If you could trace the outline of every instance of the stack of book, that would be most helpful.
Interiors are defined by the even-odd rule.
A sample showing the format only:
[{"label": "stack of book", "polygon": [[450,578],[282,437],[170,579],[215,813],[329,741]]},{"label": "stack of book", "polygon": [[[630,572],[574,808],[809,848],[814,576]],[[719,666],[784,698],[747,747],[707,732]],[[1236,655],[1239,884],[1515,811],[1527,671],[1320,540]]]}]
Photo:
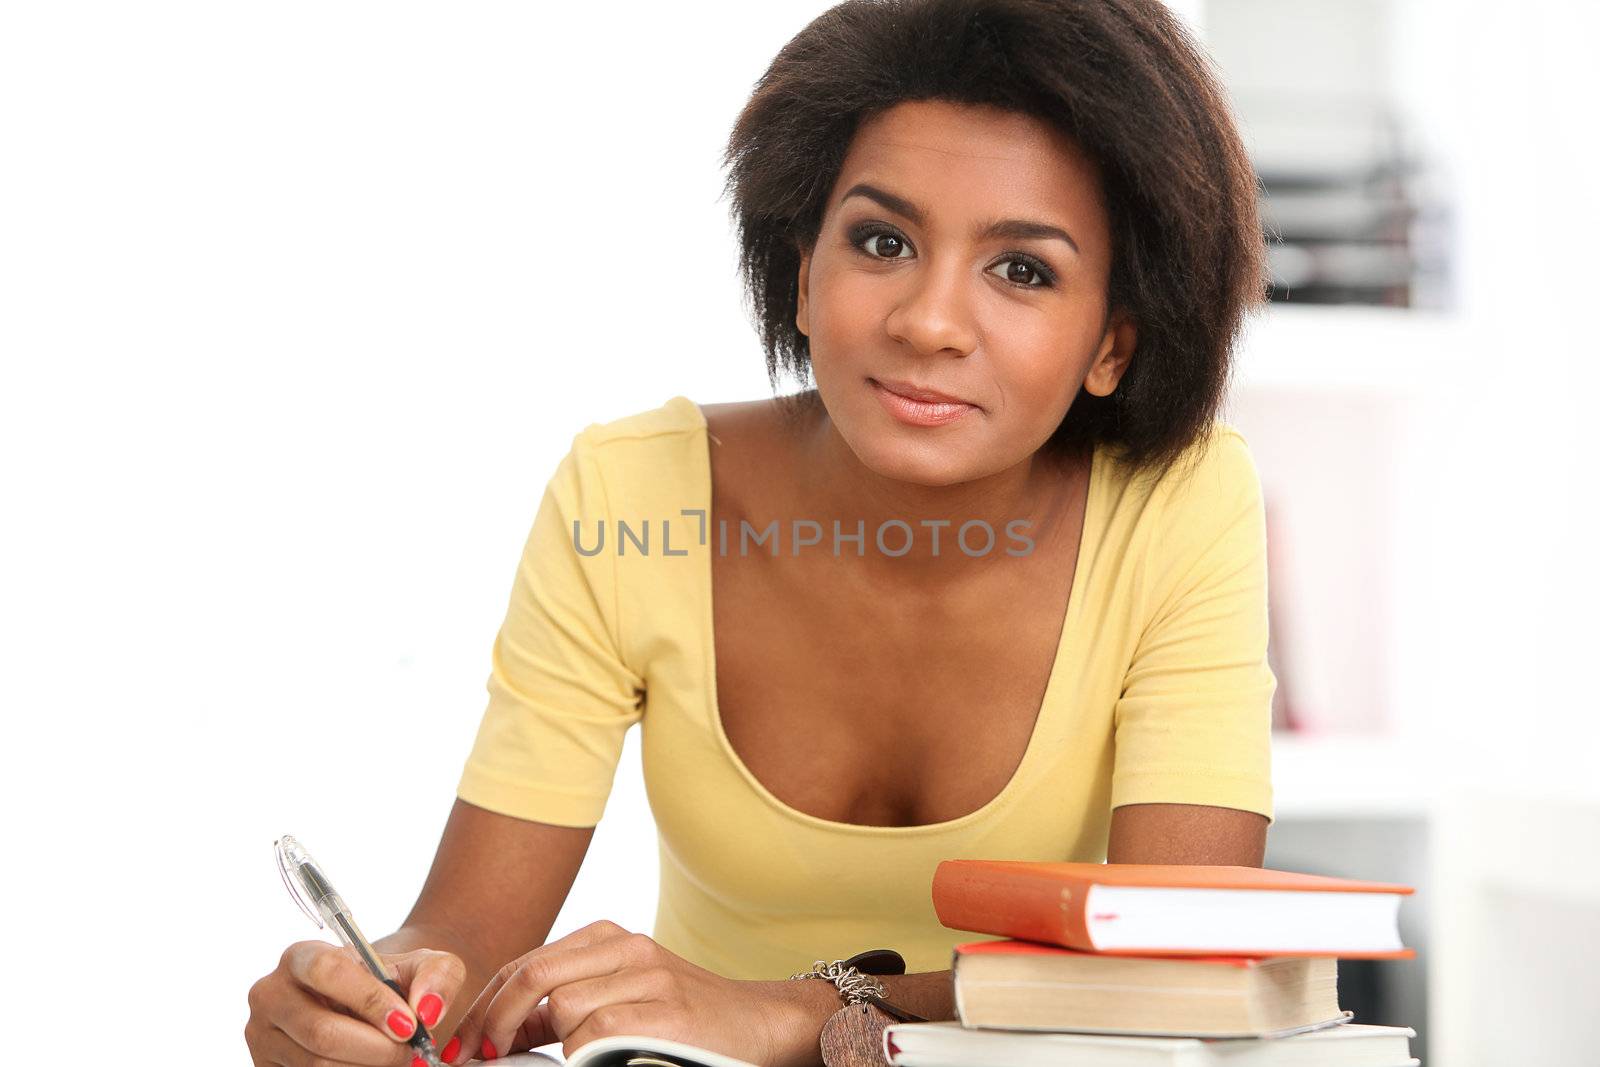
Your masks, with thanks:
[{"label": "stack of book", "polygon": [[1357,1024],[1338,1006],[1336,958],[1411,958],[1397,930],[1399,901],[1411,887],[1233,866],[1124,865],[963,860],[940,863],[931,889],[938,918],[947,927],[1003,938],[958,944],[953,955],[955,1005],[959,1021],[891,1024],[884,1032],[884,1053],[895,1067],[1022,1067],[1063,1064],[1145,1067],[1416,1067],[1409,1050],[1410,1028]]}]

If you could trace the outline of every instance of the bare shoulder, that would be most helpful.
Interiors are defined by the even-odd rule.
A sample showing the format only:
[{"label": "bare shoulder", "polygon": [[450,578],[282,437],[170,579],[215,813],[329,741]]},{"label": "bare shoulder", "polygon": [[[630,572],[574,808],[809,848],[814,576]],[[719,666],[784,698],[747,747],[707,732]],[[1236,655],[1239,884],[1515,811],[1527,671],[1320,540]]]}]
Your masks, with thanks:
[{"label": "bare shoulder", "polygon": [[703,405],[715,490],[730,512],[741,512],[748,508],[783,508],[789,488],[793,486],[796,460],[793,445],[793,420],[776,397]]},{"label": "bare shoulder", "polygon": [[771,434],[778,423],[777,400],[770,398],[759,398],[753,400],[728,402],[700,405],[709,432],[721,443],[726,443],[731,439],[751,444]]},{"label": "bare shoulder", "polygon": [[780,461],[788,454],[795,421],[792,409],[786,410],[779,398],[761,398],[753,400],[701,405],[714,452],[724,461],[768,465]]}]

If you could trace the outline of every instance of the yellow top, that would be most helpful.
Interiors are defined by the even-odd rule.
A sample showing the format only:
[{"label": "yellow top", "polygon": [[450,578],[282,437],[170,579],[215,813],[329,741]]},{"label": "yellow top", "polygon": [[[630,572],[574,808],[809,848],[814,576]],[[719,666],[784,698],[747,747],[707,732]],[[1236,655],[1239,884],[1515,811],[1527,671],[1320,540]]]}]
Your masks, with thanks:
[{"label": "yellow top", "polygon": [[[493,649],[488,704],[458,786],[458,797],[494,812],[558,825],[595,826],[604,810],[627,728],[641,722],[643,777],[658,831],[661,885],[653,938],[687,960],[734,979],[775,979],[873,947],[898,949],[912,972],[947,969],[953,944],[984,938],[940,926],[929,890],[936,863],[950,858],[1104,861],[1111,808],[1132,803],[1169,802],[1224,806],[1271,815],[1270,704],[1277,683],[1268,666],[1265,527],[1259,480],[1244,438],[1226,423],[1162,478],[1134,477],[1102,448],[1093,457],[1082,539],[1056,658],[1026,752],[1009,784],[985,806],[955,820],[918,826],[869,826],[823,820],[784,805],[741,763],[721,727],[716,701],[711,589],[710,464],[704,415],[694,402],[677,395],[662,406],[580,431],[545,489]],[[891,552],[903,544],[904,532],[883,534]],[[915,767],[886,767],[885,774],[915,774]]]}]

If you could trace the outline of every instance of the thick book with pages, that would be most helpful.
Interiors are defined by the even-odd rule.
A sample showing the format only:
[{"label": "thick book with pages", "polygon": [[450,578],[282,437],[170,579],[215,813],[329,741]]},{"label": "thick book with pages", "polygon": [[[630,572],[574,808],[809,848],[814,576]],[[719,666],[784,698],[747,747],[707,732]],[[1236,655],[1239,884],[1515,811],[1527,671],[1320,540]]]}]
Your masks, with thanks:
[{"label": "thick book with pages", "polygon": [[1099,955],[1029,942],[1003,940],[966,943],[953,948],[954,998],[958,1016],[966,1027],[1203,1037],[1262,1037],[1340,1021],[1346,1017],[1338,1005],[1336,959],[1327,957],[1136,957]]},{"label": "thick book with pages", "polygon": [[1052,1033],[968,1029],[953,1021],[890,1024],[884,1031],[884,1054],[891,1067],[1059,1067],[1068,1063],[1102,1067],[1419,1067],[1420,1061],[1410,1056],[1409,1039],[1416,1036],[1414,1029],[1349,1023],[1277,1039],[1223,1039],[1132,1037],[1071,1033]]}]

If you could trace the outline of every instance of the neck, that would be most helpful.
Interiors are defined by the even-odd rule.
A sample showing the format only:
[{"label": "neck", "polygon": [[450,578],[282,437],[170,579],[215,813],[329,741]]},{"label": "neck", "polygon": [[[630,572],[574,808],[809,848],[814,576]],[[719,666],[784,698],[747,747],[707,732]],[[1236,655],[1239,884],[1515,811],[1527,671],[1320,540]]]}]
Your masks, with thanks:
[{"label": "neck", "polygon": [[[970,481],[932,486],[901,481],[880,475],[862,463],[822,408],[799,436],[803,483],[797,496],[806,502],[806,516],[822,525],[820,551],[832,550],[836,519],[841,537],[838,553],[878,574],[952,579],[978,571],[971,564],[1005,562],[1039,551],[1064,533],[1062,521],[1071,510],[1075,479],[1086,474],[1087,464],[1081,459],[1059,459],[1035,453],[1010,467]],[[864,535],[859,557],[856,542],[842,539],[859,531]]]}]

